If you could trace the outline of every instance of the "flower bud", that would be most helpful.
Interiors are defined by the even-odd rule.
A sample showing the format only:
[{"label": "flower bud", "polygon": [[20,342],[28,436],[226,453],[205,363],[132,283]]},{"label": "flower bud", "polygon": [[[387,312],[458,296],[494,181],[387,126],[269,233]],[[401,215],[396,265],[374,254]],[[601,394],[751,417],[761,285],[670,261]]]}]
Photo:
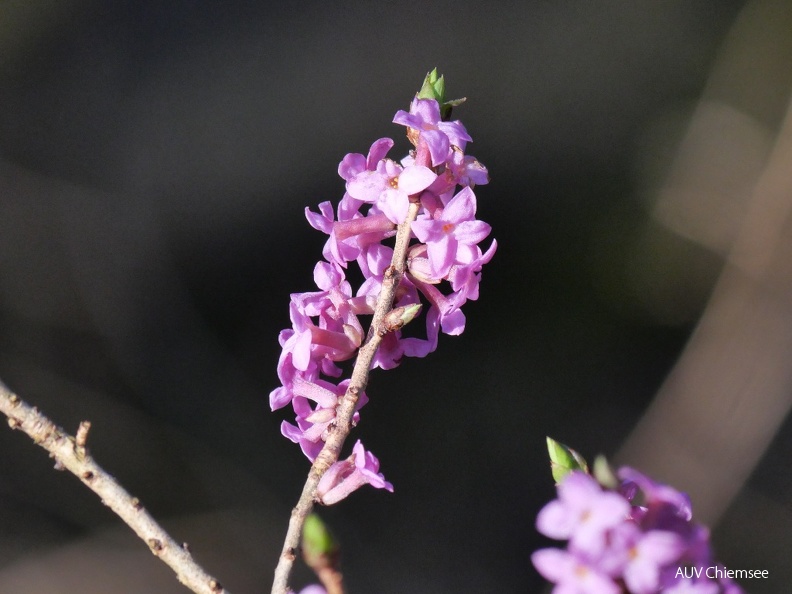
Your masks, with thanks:
[{"label": "flower bud", "polygon": [[424,244],[416,244],[409,249],[407,260],[407,268],[410,275],[419,281],[430,284],[439,284],[442,279],[435,278],[432,273],[430,264],[427,253],[427,246]]},{"label": "flower bud", "polygon": [[618,488],[620,484],[620,482],[607,460],[603,455],[598,455],[595,459],[593,465],[593,475],[600,485],[608,489],[614,490]]},{"label": "flower bud", "polygon": [[436,67],[432,71],[428,72],[419,91],[416,95],[417,98],[422,99],[432,99],[442,103],[445,95],[444,78],[442,75],[438,75]]},{"label": "flower bud", "polygon": [[308,515],[303,526],[302,541],[303,558],[308,566],[318,573],[323,568],[337,566],[339,547],[332,534],[316,513]]},{"label": "flower bud", "polygon": [[418,314],[423,306],[419,303],[410,305],[398,307],[391,310],[384,318],[382,328],[385,333],[396,331],[414,319]]},{"label": "flower bud", "polygon": [[551,470],[553,477],[557,484],[560,484],[569,473],[575,470],[581,470],[588,473],[588,466],[585,460],[579,453],[565,445],[558,442],[549,437],[546,437],[548,450],[551,463]]},{"label": "flower bud", "polygon": [[445,90],[444,77],[437,74],[437,68],[435,68],[427,74],[420,90],[415,96],[419,99],[427,99],[436,100],[440,106],[441,116],[443,121],[447,121],[451,114],[452,108],[462,103],[467,99],[463,98],[447,101],[445,99]]}]

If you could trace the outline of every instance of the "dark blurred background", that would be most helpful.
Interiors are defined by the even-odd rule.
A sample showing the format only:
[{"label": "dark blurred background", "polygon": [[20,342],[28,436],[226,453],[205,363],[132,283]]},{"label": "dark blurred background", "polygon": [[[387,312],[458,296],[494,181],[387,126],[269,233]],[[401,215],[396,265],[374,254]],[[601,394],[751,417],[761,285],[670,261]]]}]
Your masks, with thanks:
[{"label": "dark blurred background", "polygon": [[[482,277],[481,300],[467,304],[468,328],[460,338],[443,336],[436,354],[372,376],[361,424],[355,432],[378,457],[395,494],[365,488],[324,514],[341,541],[350,593],[540,592],[543,584],[529,562],[530,552],[549,543],[534,531],[535,513],[554,495],[543,439],[549,434],[593,458],[598,452],[637,466],[692,493],[695,515],[711,524],[718,556],[728,567],[769,569],[771,579],[744,585],[753,593],[783,592],[791,581],[792,517],[790,458],[792,427],[785,419],[792,390],[792,271],[787,218],[792,197],[788,122],[792,7],[783,1],[421,2],[392,3],[32,0],[6,3],[0,11],[0,379],[72,432],[83,418],[93,422],[89,445],[95,457],[150,509],[234,594],[269,591],[272,569],[309,465],[297,448],[279,435],[285,412],[269,413],[267,395],[277,384],[278,330],[288,326],[288,294],[312,289],[312,271],[325,239],[305,222],[303,209],[344,194],[335,168],[346,152],[363,152],[382,135],[397,138],[396,158],[409,148],[392,114],[408,105],[427,70],[437,66],[446,77],[449,97],[469,97],[456,112],[475,140],[468,152],[489,166],[492,183],[478,188],[479,218],[492,224],[500,249]],[[0,432],[0,591],[18,593],[183,592],[173,577],[75,478],[53,471],[51,461],[20,432]]]}]

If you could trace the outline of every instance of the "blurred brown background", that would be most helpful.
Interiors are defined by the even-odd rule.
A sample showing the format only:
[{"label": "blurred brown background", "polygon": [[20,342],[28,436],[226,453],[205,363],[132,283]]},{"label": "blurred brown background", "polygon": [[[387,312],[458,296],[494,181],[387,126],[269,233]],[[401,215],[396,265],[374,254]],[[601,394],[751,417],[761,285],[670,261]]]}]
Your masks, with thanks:
[{"label": "blurred brown background", "polygon": [[[270,414],[266,396],[276,384],[277,332],[288,324],[288,293],[312,289],[311,271],[325,239],[306,224],[302,209],[344,193],[335,167],[346,152],[366,152],[372,140],[389,134],[406,151],[400,128],[389,123],[434,65],[447,76],[449,95],[469,97],[457,113],[475,139],[469,150],[489,167],[493,183],[478,189],[479,217],[491,223],[501,248],[484,273],[481,300],[467,305],[468,328],[461,337],[442,337],[437,353],[373,375],[358,435],[378,456],[395,494],[363,490],[325,514],[342,542],[350,593],[535,592],[542,582],[529,563],[530,552],[546,543],[532,529],[537,510],[554,494],[543,443],[549,434],[592,457],[600,451],[690,492],[698,518],[711,523],[719,557],[728,567],[768,569],[772,579],[745,585],[753,593],[783,592],[792,580],[791,426],[786,418],[792,393],[792,144],[788,111],[792,78],[792,6],[787,2],[514,2],[296,3],[31,0],[5,3],[0,11],[0,378],[72,432],[83,418],[93,421],[90,445],[96,458],[159,517],[234,594],[266,591],[287,520],[309,466],[297,448],[278,434],[285,413]],[[76,479],[54,471],[50,460],[23,435],[3,429],[0,442],[0,593],[182,592],[181,586]]]}]

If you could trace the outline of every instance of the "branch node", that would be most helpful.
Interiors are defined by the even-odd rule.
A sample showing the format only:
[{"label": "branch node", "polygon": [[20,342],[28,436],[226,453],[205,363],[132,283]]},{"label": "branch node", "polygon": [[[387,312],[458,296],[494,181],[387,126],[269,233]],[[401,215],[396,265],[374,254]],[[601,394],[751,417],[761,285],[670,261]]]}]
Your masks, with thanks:
[{"label": "branch node", "polygon": [[80,475],[83,481],[87,482],[91,482],[95,479],[95,474],[91,471],[90,470],[86,470]]},{"label": "branch node", "polygon": [[132,497],[130,501],[131,506],[137,511],[143,510],[143,506],[140,500],[136,497]]},{"label": "branch node", "polygon": [[223,586],[216,580],[212,578],[212,579],[209,580],[209,587],[212,592],[222,592],[223,590]]},{"label": "branch node", "polygon": [[22,422],[18,419],[14,417],[9,417],[8,420],[8,424],[11,429],[18,429],[22,424]]},{"label": "branch node", "polygon": [[164,547],[163,542],[155,538],[151,538],[146,541],[148,545],[154,554],[158,556],[163,551]]}]

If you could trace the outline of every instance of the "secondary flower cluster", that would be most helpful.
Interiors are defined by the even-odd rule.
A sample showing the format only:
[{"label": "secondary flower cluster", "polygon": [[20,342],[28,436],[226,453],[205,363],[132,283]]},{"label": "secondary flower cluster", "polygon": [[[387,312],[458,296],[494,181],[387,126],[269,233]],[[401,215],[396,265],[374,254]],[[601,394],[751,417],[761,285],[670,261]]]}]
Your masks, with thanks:
[{"label": "secondary flower cluster", "polygon": [[[396,367],[404,356],[422,357],[436,349],[439,332],[456,335],[464,331],[465,319],[460,307],[468,300],[477,300],[482,266],[491,259],[498,245],[494,240],[485,252],[477,245],[490,234],[490,225],[476,219],[476,198],[472,187],[489,182],[486,167],[464,152],[470,137],[460,121],[443,121],[438,100],[415,98],[409,112],[397,111],[393,122],[407,127],[407,136],[416,149],[398,163],[386,157],[394,141],[385,137],[373,143],[367,155],[352,153],[345,156],[337,169],[347,189],[335,212],[330,202],[320,203],[318,213],[306,208],[306,216],[312,227],[329,235],[323,250],[324,259],[315,265],[314,278],[318,291],[291,294],[290,308],[292,326],[278,335],[282,350],[277,370],[282,385],[269,394],[273,411],[291,404],[296,415],[296,424],[283,421],[282,434],[297,444],[311,461],[317,456],[336,417],[336,407],[350,381],[334,382],[343,373],[338,363],[353,358],[367,337],[358,316],[372,314],[394,251],[387,241],[395,236],[397,226],[405,221],[412,202],[420,205],[418,216],[411,224],[411,240],[406,259],[407,268],[397,289],[394,308],[427,304],[426,338],[403,337],[398,323],[384,336],[372,365],[385,369]],[[340,499],[365,482],[392,491],[392,486],[378,473],[379,461],[358,442],[351,457],[332,466],[317,490],[321,502],[329,504]],[[345,276],[349,262],[356,262],[364,278],[355,292]],[[367,396],[361,392],[357,410],[367,402]],[[352,422],[360,420],[357,411]]]},{"label": "secondary flower cluster", "polygon": [[[566,550],[552,548],[542,549],[532,555],[533,564],[545,578],[556,584],[554,593],[603,594],[651,594],[661,592],[669,594],[741,594],[741,588],[727,578],[713,579],[713,575],[724,575],[720,572],[706,571],[714,567],[707,529],[691,520],[692,512],[689,497],[669,486],[657,483],[634,469],[623,467],[618,472],[621,483],[617,490],[604,489],[591,475],[579,470],[569,473],[558,486],[558,499],[551,501],[540,512],[537,519],[537,530],[550,538],[569,540]],[[640,497],[641,505],[634,504]]]}]

